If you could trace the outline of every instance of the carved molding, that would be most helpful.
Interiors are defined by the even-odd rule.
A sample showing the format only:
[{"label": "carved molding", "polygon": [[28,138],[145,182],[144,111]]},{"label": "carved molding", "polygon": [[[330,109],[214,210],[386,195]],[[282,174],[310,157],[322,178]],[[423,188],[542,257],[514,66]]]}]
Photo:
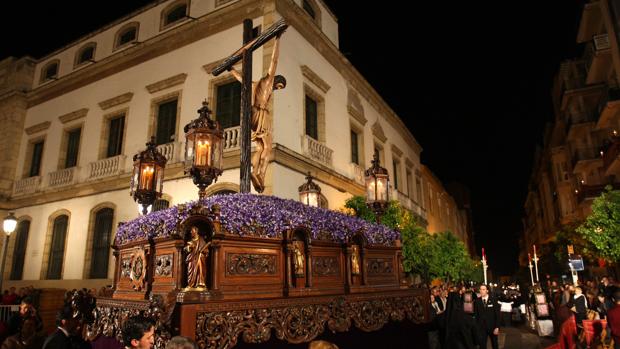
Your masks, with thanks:
[{"label": "carved molding", "polygon": [[396,145],[392,144],[391,146],[391,150],[397,157],[401,157],[403,153],[403,151],[399,149]]},{"label": "carved molding", "polygon": [[347,108],[350,115],[356,120],[363,126],[365,126],[368,120],[364,117],[363,113],[359,111],[353,107],[349,105]]},{"label": "carved molding", "polygon": [[272,329],[278,339],[295,344],[312,341],[325,330],[325,324],[330,331],[345,332],[353,325],[364,331],[375,331],[380,329],[389,321],[402,321],[406,319],[418,323],[425,322],[423,299],[419,296],[412,296],[410,292],[408,296],[398,296],[360,297],[348,296],[298,299],[294,300],[275,300],[259,302],[246,302],[244,308],[198,312],[196,316],[196,341],[199,348],[230,348],[236,345],[240,334],[245,343],[258,343],[268,341],[271,337]]},{"label": "carved molding", "polygon": [[46,130],[50,127],[51,123],[50,121],[45,121],[26,128],[25,131],[27,135],[32,135],[39,132]]},{"label": "carved molding", "polygon": [[102,110],[106,110],[112,107],[125,103],[129,102],[132,98],[133,97],[133,93],[132,92],[128,92],[128,93],[123,94],[103,101],[98,103]]},{"label": "carved molding", "polygon": [[59,116],[59,120],[64,124],[68,123],[68,122],[76,120],[85,117],[89,110],[88,108],[84,108]]},{"label": "carved molding", "polygon": [[323,93],[327,93],[331,87],[330,86],[329,84],[319,77],[319,75],[317,74],[307,66],[302,64],[301,69],[303,76],[311,82],[320,89]]},{"label": "carved molding", "polygon": [[130,317],[140,315],[147,317],[155,321],[156,326],[154,349],[164,349],[167,343],[172,337],[171,333],[170,320],[175,307],[176,294],[172,293],[163,297],[158,295],[150,297],[149,301],[133,301],[102,298],[97,299],[97,305],[93,313],[94,321],[90,324],[86,326],[86,336],[88,340],[93,340],[100,336],[110,337],[115,338],[122,343],[121,325]]},{"label": "carved molding", "polygon": [[314,276],[324,277],[327,276],[336,276],[340,274],[340,267],[338,262],[338,258],[334,256],[313,256],[312,259],[312,271]]},{"label": "carved molding", "polygon": [[147,85],[146,88],[149,93],[153,93],[178,85],[183,84],[187,77],[187,74],[181,73],[163,80]]},{"label": "carved molding", "polygon": [[277,270],[276,265],[276,255],[270,254],[253,254],[231,253],[226,255],[226,271],[228,275],[275,275]]},{"label": "carved molding", "polygon": [[367,274],[371,276],[374,275],[378,275],[393,274],[394,268],[393,262],[391,259],[383,258],[368,258],[366,262]]},{"label": "carved molding", "polygon": [[173,254],[165,254],[156,256],[155,267],[155,276],[161,276],[168,277],[172,275]]},{"label": "carved molding", "polygon": [[378,138],[381,142],[385,143],[387,139],[387,138],[378,120],[372,126],[372,131],[374,136]]},{"label": "carved molding", "polygon": [[[414,167],[414,163],[408,158],[406,158],[405,161],[405,163],[408,168],[412,168]],[[417,169],[416,170],[417,172]]]}]

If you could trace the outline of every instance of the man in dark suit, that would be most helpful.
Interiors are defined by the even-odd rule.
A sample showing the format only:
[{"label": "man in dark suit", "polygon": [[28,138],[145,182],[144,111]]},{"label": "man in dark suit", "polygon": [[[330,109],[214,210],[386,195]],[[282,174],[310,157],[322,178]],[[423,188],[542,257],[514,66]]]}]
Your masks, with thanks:
[{"label": "man in dark suit", "polygon": [[65,305],[57,315],[57,323],[58,327],[56,331],[47,338],[43,346],[43,349],[70,349],[72,346],[72,342],[71,337],[79,335],[81,328],[81,319],[77,318],[74,318],[73,310],[70,305]]},{"label": "man in dark suit", "polygon": [[486,348],[487,338],[490,337],[492,348],[497,349],[499,348],[498,341],[500,318],[500,309],[496,298],[490,295],[487,285],[480,285],[480,297],[475,300],[474,307],[475,313],[479,336],[480,349]]}]

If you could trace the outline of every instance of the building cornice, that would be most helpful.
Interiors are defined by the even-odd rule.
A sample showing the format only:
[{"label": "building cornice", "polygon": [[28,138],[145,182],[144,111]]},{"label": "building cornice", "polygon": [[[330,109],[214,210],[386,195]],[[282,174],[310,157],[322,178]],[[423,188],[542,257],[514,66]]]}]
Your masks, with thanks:
[{"label": "building cornice", "polygon": [[298,6],[291,0],[275,0],[276,4],[276,11],[284,17],[288,24],[296,29],[307,41],[313,45],[318,52],[322,54],[343,77],[352,86],[382,115],[403,138],[419,157],[422,148],[403,122],[391,108],[349,61],[319,28],[313,25],[309,17],[304,15],[303,9]]}]

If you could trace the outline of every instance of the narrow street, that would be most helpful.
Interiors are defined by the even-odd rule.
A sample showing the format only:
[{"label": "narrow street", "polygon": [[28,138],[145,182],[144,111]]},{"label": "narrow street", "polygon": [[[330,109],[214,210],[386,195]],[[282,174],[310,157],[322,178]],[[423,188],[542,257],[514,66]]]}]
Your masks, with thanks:
[{"label": "narrow street", "polygon": [[[548,337],[539,337],[535,332],[524,326],[520,326],[518,327],[509,327],[501,328],[499,339],[499,345],[500,349],[520,349],[524,348],[531,349],[539,349],[545,348],[555,343],[555,339]],[[487,348],[491,348],[490,342],[488,344]]]}]

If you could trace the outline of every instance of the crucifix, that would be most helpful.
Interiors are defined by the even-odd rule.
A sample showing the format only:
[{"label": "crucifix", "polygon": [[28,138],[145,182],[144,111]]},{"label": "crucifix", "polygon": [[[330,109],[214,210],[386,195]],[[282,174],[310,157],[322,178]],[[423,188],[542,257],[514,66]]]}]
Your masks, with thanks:
[{"label": "crucifix", "polygon": [[[274,89],[284,88],[286,84],[284,77],[275,74],[278,59],[279,39],[288,26],[282,18],[257,37],[253,37],[253,24],[251,19],[244,19],[243,24],[243,46],[225,60],[212,71],[213,76],[217,76],[226,70],[231,72],[236,79],[241,83],[241,94],[240,147],[241,151],[240,178],[240,193],[250,193],[250,180],[257,192],[264,192],[264,179],[272,144],[272,132],[267,107]],[[274,37],[275,41],[270,67],[266,75],[256,82],[252,83],[252,53]],[[258,148],[251,160],[251,143],[254,139]],[[242,70],[240,74],[232,66],[242,60]]]}]

